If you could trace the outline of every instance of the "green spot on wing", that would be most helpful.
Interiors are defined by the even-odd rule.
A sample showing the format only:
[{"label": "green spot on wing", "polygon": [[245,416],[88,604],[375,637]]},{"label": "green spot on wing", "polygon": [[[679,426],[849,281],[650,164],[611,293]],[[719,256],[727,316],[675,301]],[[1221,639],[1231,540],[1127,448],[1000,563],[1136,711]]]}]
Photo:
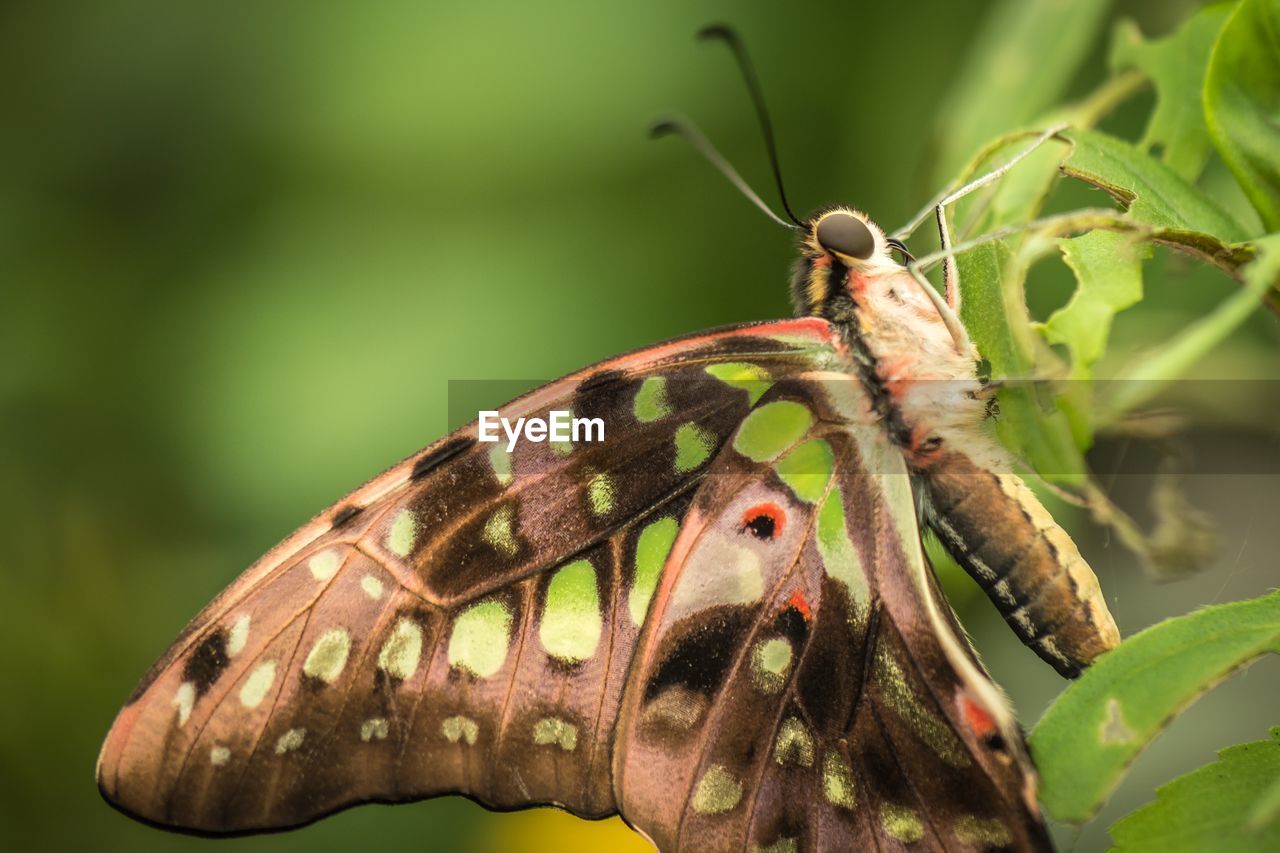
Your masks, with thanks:
[{"label": "green spot on wing", "polygon": [[837,485],[829,493],[818,513],[817,532],[817,545],[827,574],[844,585],[855,603],[864,606],[869,598],[869,587],[861,562],[848,531],[841,488]]},{"label": "green spot on wing", "polygon": [[511,614],[507,607],[496,601],[484,601],[471,606],[458,615],[455,621],[448,649],[448,659],[451,666],[464,668],[481,677],[489,677],[499,671],[505,662],[509,645],[509,635],[512,619]]},{"label": "green spot on wing", "polygon": [[590,561],[582,559],[564,566],[555,573],[548,587],[539,634],[542,645],[548,654],[566,661],[575,662],[585,660],[593,656],[598,645],[602,629],[602,622],[595,570]]},{"label": "green spot on wing", "polygon": [[834,455],[828,442],[816,438],[801,445],[789,453],[775,465],[775,470],[786,485],[802,500],[809,503],[815,503],[823,497],[832,474],[834,466]]},{"label": "green spot on wing", "polygon": [[512,472],[511,455],[507,451],[502,443],[498,442],[493,445],[488,454],[489,461],[496,478],[501,485],[509,485],[513,477]]},{"label": "green spot on wing", "polygon": [[759,399],[772,385],[772,379],[768,371],[758,365],[742,362],[727,362],[710,365],[705,368],[705,372],[732,387],[747,391],[750,404],[754,406]]},{"label": "green spot on wing", "polygon": [[823,786],[824,794],[829,802],[847,809],[852,809],[856,802],[856,790],[851,768],[846,758],[837,751],[830,751],[825,755],[823,763]]},{"label": "green spot on wing", "polygon": [[812,425],[813,417],[808,407],[796,402],[781,400],[766,404],[751,411],[739,427],[733,441],[734,449],[756,462],[769,461],[779,456],[803,436]]},{"label": "green spot on wing", "polygon": [[743,790],[741,783],[736,779],[721,765],[712,765],[701,779],[695,792],[692,804],[695,811],[701,814],[718,814],[730,811],[740,802]]},{"label": "green spot on wing", "polygon": [[1011,842],[1011,835],[1005,824],[998,818],[981,819],[973,815],[965,815],[957,820],[954,827],[955,836],[962,844],[995,848],[1008,847]]},{"label": "green spot on wing", "polygon": [[607,474],[601,473],[596,475],[589,481],[587,491],[590,507],[593,514],[599,517],[608,513],[614,508],[615,492],[613,483]]},{"label": "green spot on wing", "polygon": [[912,843],[920,840],[923,836],[923,825],[920,819],[913,810],[907,807],[887,803],[881,806],[881,821],[886,834],[895,839],[907,843]]},{"label": "green spot on wing", "polygon": [[792,662],[792,647],[785,639],[771,638],[760,643],[753,649],[752,662],[753,675],[757,686],[765,693],[775,693],[783,687]]},{"label": "green spot on wing", "polygon": [[498,508],[486,522],[481,534],[481,539],[507,557],[514,557],[520,548],[513,529],[515,513],[515,507],[509,503]]},{"label": "green spot on wing", "polygon": [[655,376],[645,379],[636,395],[633,404],[633,413],[638,422],[647,423],[656,421],[670,414],[672,410],[666,395],[666,378],[661,376]]},{"label": "green spot on wing", "polygon": [[634,625],[640,625],[646,616],[650,600],[656,587],[662,569],[678,532],[679,525],[674,517],[665,517],[649,524],[638,537],[635,556],[635,571],[628,602],[630,614]]},{"label": "green spot on wing", "polygon": [[400,557],[406,557],[413,547],[417,532],[417,523],[411,511],[404,508],[395,518],[386,539],[386,543],[388,550]]},{"label": "green spot on wing", "polygon": [[708,459],[715,446],[715,436],[710,430],[691,422],[680,425],[675,432],[676,461],[675,468],[678,473],[684,473],[696,469]]}]

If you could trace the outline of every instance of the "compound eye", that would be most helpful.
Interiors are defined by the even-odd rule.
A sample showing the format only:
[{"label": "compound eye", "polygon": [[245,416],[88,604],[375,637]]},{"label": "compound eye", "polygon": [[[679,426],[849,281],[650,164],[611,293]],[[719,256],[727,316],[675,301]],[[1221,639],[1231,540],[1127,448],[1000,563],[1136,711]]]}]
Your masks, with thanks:
[{"label": "compound eye", "polygon": [[824,249],[862,260],[870,258],[875,249],[875,241],[870,231],[863,221],[849,213],[832,213],[821,219],[817,226],[815,234],[817,241]]}]

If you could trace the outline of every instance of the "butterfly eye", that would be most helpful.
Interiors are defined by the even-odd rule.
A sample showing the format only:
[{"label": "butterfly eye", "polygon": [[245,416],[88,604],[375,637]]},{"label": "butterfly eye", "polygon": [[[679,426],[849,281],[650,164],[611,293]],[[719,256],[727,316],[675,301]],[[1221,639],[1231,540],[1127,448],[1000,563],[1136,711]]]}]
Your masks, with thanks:
[{"label": "butterfly eye", "polygon": [[764,503],[752,507],[744,513],[742,523],[742,532],[748,532],[757,538],[766,541],[770,541],[777,538],[781,534],[785,521],[785,515],[779,507],[771,503]]},{"label": "butterfly eye", "polygon": [[817,241],[824,249],[850,257],[863,260],[870,258],[875,248],[875,240],[865,223],[857,217],[847,213],[832,213],[822,218],[818,224],[815,233]]}]

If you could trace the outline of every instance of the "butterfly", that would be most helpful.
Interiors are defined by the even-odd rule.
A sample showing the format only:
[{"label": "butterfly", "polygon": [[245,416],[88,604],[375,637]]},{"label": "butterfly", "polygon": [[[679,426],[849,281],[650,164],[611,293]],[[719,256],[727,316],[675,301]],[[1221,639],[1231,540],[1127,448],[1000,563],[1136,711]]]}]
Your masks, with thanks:
[{"label": "butterfly", "polygon": [[921,546],[926,525],[983,587],[1021,639],[1064,675],[1073,676],[1119,639],[1093,573],[983,428],[988,392],[975,376],[975,355],[954,315],[958,294],[951,274],[945,301],[905,263],[906,248],[857,209],[834,206],[795,223],[800,252],[791,286],[798,317],[710,330],[622,355],[550,383],[502,408],[509,423],[567,412],[605,425],[601,441],[489,442],[474,423],[438,441],[355,490],[273,548],[200,613],[144,677],[110,728],[96,767],[102,796],[129,815],[166,827],[213,835],[302,825],[351,805],[463,794],[497,810],[551,804],[590,819],[616,813],[663,850],[1048,849],[1049,841],[1035,798],[1035,775],[1016,721],[943,600]]}]

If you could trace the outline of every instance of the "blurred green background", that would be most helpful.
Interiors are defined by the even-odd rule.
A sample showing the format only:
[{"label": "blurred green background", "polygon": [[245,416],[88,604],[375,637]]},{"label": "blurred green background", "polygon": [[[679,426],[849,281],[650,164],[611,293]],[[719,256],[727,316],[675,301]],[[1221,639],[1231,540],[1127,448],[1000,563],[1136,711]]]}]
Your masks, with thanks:
[{"label": "blurred green background", "polygon": [[[694,116],[768,199],[769,179],[749,102],[725,50],[693,43],[698,26],[725,18],[749,40],[772,105],[791,194],[800,209],[845,199],[895,227],[934,192],[937,118],[987,8],[981,3],[439,3],[178,4],[127,0],[87,4],[6,4],[0,14],[0,513],[5,545],[0,551],[0,848],[190,849],[214,844],[149,829],[114,812],[98,798],[92,771],[100,740],[137,679],[197,610],[279,538],[349,489],[446,431],[449,380],[550,379],[620,351],[708,326],[786,315],[790,237],[755,212],[682,143],[646,141],[646,122],[672,109]],[[1199,438],[1222,472],[1191,478],[1192,498],[1220,522],[1224,547],[1211,570],[1183,582],[1155,586],[1103,531],[1073,524],[1126,633],[1203,603],[1254,596],[1275,583],[1277,474],[1243,474],[1253,453],[1272,447],[1245,418]],[[455,850],[618,849],[632,839],[617,821],[589,825],[549,811],[496,816],[455,797],[409,806],[356,808],[295,833],[223,842],[226,850],[430,849]],[[1267,659],[1193,707],[1143,758],[1097,823],[1058,838],[1083,850],[1105,845],[1105,825],[1150,798],[1154,785],[1211,760],[1214,748],[1261,737],[1276,718],[1278,665]],[[1179,260],[1159,256],[1149,267],[1148,300],[1117,322],[1117,357],[1131,356],[1233,292],[1234,284]],[[1017,641],[988,605],[957,585],[960,614],[1029,727],[1062,683]],[[1205,370],[1219,377],[1270,375],[1276,350],[1275,318],[1257,316]],[[1118,2],[1108,18],[1135,17],[1148,34],[1168,31],[1192,3]],[[1106,20],[1071,92],[1082,93],[1105,75]],[[1136,476],[1104,480],[1125,505],[1142,508],[1147,482]],[[1109,129],[1136,139],[1150,96],[1119,114]],[[1064,280],[1051,277],[1032,302],[1040,315],[1065,299]]]}]

